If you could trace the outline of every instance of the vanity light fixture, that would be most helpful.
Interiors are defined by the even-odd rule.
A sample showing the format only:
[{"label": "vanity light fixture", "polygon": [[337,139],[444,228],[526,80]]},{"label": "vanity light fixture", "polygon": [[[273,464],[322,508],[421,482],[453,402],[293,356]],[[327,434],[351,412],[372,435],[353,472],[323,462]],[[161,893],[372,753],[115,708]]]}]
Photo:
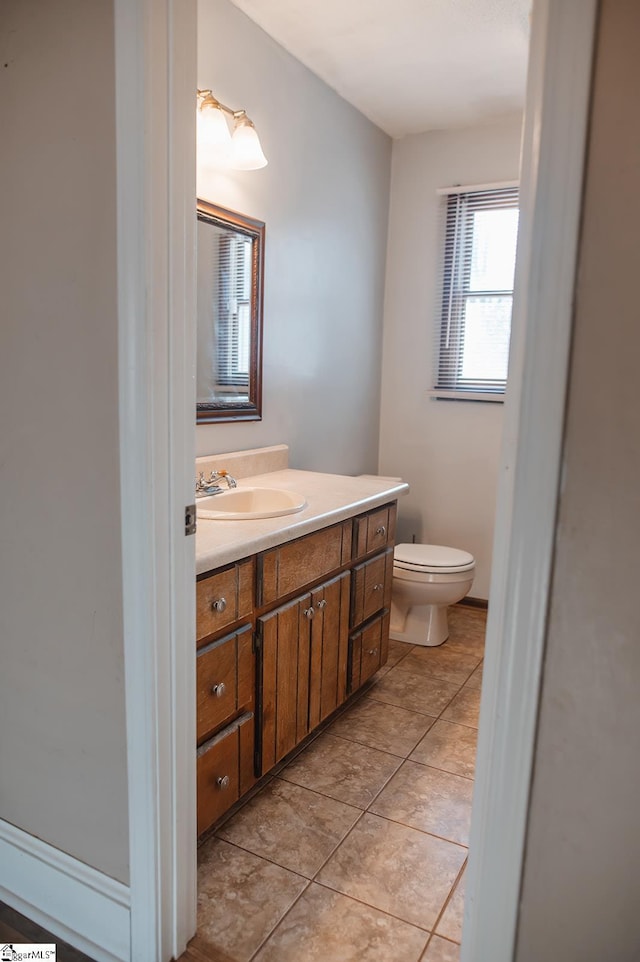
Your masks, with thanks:
[{"label": "vanity light fixture", "polygon": [[[254,125],[244,110],[234,110],[219,102],[213,95],[211,90],[197,90],[197,136],[198,156],[204,166],[217,166],[240,170],[252,170],[259,169],[267,165],[267,160],[264,154]],[[230,132],[225,113],[233,119],[233,133]]]}]

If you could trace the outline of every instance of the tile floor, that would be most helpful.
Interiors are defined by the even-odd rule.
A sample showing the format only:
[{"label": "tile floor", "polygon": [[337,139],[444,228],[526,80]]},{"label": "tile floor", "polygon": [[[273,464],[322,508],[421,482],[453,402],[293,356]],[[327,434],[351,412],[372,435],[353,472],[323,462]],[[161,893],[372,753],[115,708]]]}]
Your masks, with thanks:
[{"label": "tile floor", "polygon": [[458,962],[486,618],[483,610],[457,606],[450,612],[450,637],[443,647],[429,649],[391,642],[389,663],[379,672],[370,688],[318,734],[295,758],[275,771],[275,775],[199,848],[198,946],[201,956],[249,962]]}]

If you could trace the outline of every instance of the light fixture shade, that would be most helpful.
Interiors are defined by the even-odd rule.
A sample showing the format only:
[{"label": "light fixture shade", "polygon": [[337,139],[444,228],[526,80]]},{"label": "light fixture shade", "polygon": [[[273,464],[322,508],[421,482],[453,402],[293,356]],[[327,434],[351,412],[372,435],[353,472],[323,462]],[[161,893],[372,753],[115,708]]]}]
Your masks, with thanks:
[{"label": "light fixture shade", "polygon": [[231,140],[231,164],[233,168],[240,170],[253,170],[265,167],[268,162],[263,152],[258,135],[251,121],[245,117],[236,119],[236,125]]},{"label": "light fixture shade", "polygon": [[229,149],[231,141],[231,136],[227,122],[223,112],[217,104],[205,102],[198,108],[197,117],[197,138],[199,147],[220,147]]}]

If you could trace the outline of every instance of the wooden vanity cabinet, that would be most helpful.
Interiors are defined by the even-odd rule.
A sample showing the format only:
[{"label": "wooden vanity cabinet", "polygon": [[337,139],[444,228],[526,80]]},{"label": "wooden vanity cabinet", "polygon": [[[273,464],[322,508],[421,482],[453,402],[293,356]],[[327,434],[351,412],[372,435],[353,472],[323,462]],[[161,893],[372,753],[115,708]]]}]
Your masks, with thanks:
[{"label": "wooden vanity cabinet", "polygon": [[396,511],[395,502],[358,515],[202,576],[197,580],[197,720],[198,834],[202,834],[263,775],[297,746],[314,729],[375,673],[387,659],[390,603]]}]

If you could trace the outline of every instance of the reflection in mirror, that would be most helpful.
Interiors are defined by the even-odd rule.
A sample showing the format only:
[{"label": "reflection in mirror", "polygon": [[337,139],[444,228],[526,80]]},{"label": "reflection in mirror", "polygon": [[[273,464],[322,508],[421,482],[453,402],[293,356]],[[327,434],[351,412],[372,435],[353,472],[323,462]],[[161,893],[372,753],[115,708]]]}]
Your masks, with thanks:
[{"label": "reflection in mirror", "polygon": [[199,200],[197,208],[197,393],[196,422],[228,420],[261,420],[261,376],[262,298],[264,247],[264,223]]}]

